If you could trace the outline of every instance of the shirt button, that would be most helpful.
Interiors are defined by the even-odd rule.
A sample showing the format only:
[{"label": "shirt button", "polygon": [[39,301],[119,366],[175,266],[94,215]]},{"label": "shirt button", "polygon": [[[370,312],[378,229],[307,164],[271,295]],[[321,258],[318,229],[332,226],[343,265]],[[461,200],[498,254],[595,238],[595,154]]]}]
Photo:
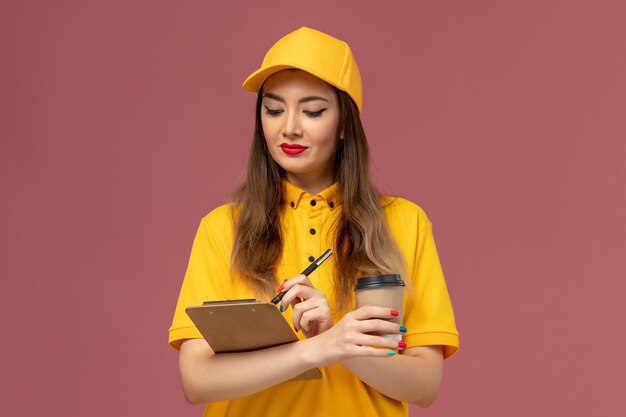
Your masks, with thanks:
[{"label": "shirt button", "polygon": [[309,232],[311,235],[315,235],[316,234],[316,230],[313,228],[312,227],[309,231]]},{"label": "shirt button", "polygon": [[316,259],[312,256],[309,256],[308,259],[309,262],[312,262]]},{"label": "shirt button", "polygon": [[311,200],[310,202],[311,206],[316,206],[316,200]]},{"label": "shirt button", "polygon": [[329,203],[330,208],[334,208],[334,204],[331,200]]},{"label": "shirt button", "polygon": [[294,201],[290,202],[290,204],[292,208],[295,207],[295,203],[293,202]]}]

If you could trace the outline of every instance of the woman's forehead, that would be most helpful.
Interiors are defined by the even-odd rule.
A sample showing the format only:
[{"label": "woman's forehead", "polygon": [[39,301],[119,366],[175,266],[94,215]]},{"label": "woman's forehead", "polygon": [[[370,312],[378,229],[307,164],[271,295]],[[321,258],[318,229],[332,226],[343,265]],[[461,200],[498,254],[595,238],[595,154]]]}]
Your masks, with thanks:
[{"label": "woman's forehead", "polygon": [[316,95],[321,95],[330,99],[335,97],[335,91],[333,87],[324,81],[305,71],[297,69],[286,69],[278,72],[267,78],[263,87],[263,92],[270,92],[274,94],[307,95],[313,94]]}]

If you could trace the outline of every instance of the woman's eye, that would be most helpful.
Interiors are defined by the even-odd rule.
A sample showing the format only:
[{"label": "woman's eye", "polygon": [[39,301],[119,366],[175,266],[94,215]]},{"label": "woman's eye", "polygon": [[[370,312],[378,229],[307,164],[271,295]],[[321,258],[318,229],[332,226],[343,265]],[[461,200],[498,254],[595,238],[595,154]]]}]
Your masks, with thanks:
[{"label": "woman's eye", "polygon": [[272,109],[268,108],[270,107],[264,106],[266,110],[266,114],[270,115],[271,116],[276,116],[280,115],[283,111],[279,109]]},{"label": "woman's eye", "polygon": [[328,110],[325,108],[318,111],[304,111],[305,114],[310,117],[318,117],[326,110]]}]

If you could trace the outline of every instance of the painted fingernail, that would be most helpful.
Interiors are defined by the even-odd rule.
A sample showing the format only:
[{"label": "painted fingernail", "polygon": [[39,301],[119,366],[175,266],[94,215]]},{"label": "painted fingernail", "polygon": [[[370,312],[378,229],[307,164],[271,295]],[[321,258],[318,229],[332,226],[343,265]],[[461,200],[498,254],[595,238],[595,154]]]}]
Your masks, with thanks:
[{"label": "painted fingernail", "polygon": [[396,355],[396,352],[393,350],[388,350],[387,352],[388,356],[391,356]]},{"label": "painted fingernail", "polygon": [[279,308],[279,311],[282,313],[284,310],[284,308],[282,304],[281,304]]},{"label": "painted fingernail", "polygon": [[395,317],[399,315],[399,312],[395,310],[391,310],[391,315]]},{"label": "painted fingernail", "polygon": [[406,346],[406,343],[402,342],[398,342],[398,347],[403,349],[406,348],[407,344]]},{"label": "painted fingernail", "polygon": [[405,333],[407,332],[407,328],[403,326],[400,326],[400,332]]},{"label": "painted fingernail", "polygon": [[277,290],[278,293],[283,292],[284,288],[284,284],[283,284],[279,286]]},{"label": "painted fingernail", "polygon": [[295,333],[296,332],[300,331],[299,330],[298,328],[294,326]]}]

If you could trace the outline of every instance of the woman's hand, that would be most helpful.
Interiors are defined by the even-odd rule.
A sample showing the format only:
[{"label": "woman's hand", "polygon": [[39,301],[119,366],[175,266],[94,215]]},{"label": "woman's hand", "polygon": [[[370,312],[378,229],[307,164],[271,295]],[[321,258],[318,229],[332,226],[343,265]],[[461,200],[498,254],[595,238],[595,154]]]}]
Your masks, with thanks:
[{"label": "woman's hand", "polygon": [[297,331],[302,330],[304,335],[308,338],[313,337],[328,330],[333,326],[333,322],[330,307],[324,294],[316,289],[308,278],[303,275],[299,275],[292,279],[288,280],[279,288],[279,292],[286,291],[286,293],[282,300],[281,306],[284,312],[291,304],[293,311],[292,316],[294,328]]},{"label": "woman's hand", "polygon": [[373,333],[399,334],[406,332],[406,328],[396,323],[385,320],[397,316],[397,312],[385,307],[364,306],[348,313],[334,326],[323,333],[306,341],[310,346],[310,351],[314,358],[312,359],[316,366],[326,366],[357,357],[386,357],[395,355],[395,351],[390,349],[402,349],[407,346],[402,342],[372,334]]}]

